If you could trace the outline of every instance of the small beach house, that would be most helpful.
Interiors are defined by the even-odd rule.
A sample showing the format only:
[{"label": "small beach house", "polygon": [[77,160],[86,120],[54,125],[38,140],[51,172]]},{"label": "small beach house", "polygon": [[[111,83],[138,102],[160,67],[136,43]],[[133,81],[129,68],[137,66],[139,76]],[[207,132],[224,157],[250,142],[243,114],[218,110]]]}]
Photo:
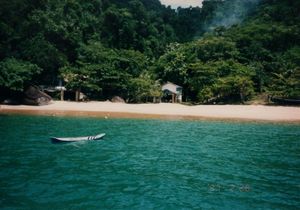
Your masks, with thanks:
[{"label": "small beach house", "polygon": [[163,95],[163,100],[168,102],[171,101],[173,103],[181,103],[182,101],[182,87],[177,85],[170,82],[166,82],[162,87]]}]

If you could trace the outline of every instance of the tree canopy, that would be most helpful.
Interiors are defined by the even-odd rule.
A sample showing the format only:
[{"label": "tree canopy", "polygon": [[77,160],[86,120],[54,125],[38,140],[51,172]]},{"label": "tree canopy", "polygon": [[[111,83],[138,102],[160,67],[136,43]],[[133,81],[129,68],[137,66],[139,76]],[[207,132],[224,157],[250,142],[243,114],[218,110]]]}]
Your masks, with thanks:
[{"label": "tree canopy", "polygon": [[164,82],[170,81],[183,87],[184,100],[199,103],[213,103],[244,102],[259,94],[267,94],[287,98],[300,98],[300,2],[291,0],[254,0],[249,1],[229,0],[203,0],[203,7],[172,9],[161,4],[159,0],[61,0],[2,0],[0,4],[0,90],[7,89],[21,91],[29,83],[40,85],[57,85],[59,80],[63,79],[68,89],[84,91],[91,99],[108,99],[117,94],[131,102],[144,102],[160,95],[160,85]]}]

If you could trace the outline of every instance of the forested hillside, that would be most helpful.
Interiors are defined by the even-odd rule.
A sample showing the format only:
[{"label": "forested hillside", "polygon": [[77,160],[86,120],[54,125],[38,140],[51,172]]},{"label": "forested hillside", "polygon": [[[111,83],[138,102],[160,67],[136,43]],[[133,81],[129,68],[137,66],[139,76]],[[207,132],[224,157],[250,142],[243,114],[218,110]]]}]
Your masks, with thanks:
[{"label": "forested hillside", "polygon": [[[234,13],[233,9],[231,15],[222,18],[222,14],[226,14],[229,9],[218,10],[218,19],[215,15],[210,27],[211,31],[207,33],[200,39],[168,48],[167,52],[159,58],[156,67],[156,74],[164,80],[171,80],[178,84],[183,85],[186,92],[186,96],[191,100],[200,102],[249,100],[254,96],[263,93],[279,97],[290,98],[299,98],[300,92],[300,2],[289,0],[267,0],[257,2],[257,7],[244,17],[242,13],[239,19]],[[220,8],[228,6],[226,5],[221,5]],[[231,6],[234,1],[230,1]]]},{"label": "forested hillside", "polygon": [[157,0],[19,0],[1,0],[0,5],[0,89],[3,100],[7,94],[22,91],[28,84],[56,86],[59,80],[63,79],[67,88],[84,92],[92,99],[103,100],[118,95],[130,102],[142,102],[151,97],[161,96],[160,85],[168,80],[184,87],[184,100],[199,103],[224,102],[244,102],[262,93],[287,98],[300,98],[300,2],[292,0],[253,0],[249,1],[231,0],[204,0],[202,8],[179,8],[175,10],[164,6]]}]

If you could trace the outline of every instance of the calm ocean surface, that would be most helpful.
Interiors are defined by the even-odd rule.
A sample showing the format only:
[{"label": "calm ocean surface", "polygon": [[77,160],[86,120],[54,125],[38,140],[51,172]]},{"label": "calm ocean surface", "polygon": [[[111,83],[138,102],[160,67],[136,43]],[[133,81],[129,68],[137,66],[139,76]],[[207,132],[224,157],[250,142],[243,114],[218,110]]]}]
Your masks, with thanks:
[{"label": "calm ocean surface", "polygon": [[[180,121],[86,118],[1,115],[0,120],[0,139],[1,143],[0,160],[0,209],[231,209],[300,209],[300,125],[197,121]],[[55,136],[72,136],[91,135],[103,132],[107,134],[103,141],[96,141],[59,144],[53,144],[48,137]]]}]

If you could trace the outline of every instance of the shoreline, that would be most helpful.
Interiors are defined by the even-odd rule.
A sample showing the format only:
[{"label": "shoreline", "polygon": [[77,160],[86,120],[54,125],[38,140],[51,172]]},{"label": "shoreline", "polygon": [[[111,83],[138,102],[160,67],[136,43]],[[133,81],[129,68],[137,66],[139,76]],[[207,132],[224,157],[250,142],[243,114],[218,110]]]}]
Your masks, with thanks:
[{"label": "shoreline", "polygon": [[48,105],[42,106],[10,105],[0,105],[0,114],[40,115],[53,116],[97,117],[102,118],[137,118],[142,119],[146,118],[150,119],[191,120],[210,120],[233,121],[259,122],[290,123],[300,124],[300,107],[271,106],[257,105],[200,105],[190,106],[179,104],[160,103],[158,104],[127,104],[107,102],[77,102],[53,101],[53,103]]}]

